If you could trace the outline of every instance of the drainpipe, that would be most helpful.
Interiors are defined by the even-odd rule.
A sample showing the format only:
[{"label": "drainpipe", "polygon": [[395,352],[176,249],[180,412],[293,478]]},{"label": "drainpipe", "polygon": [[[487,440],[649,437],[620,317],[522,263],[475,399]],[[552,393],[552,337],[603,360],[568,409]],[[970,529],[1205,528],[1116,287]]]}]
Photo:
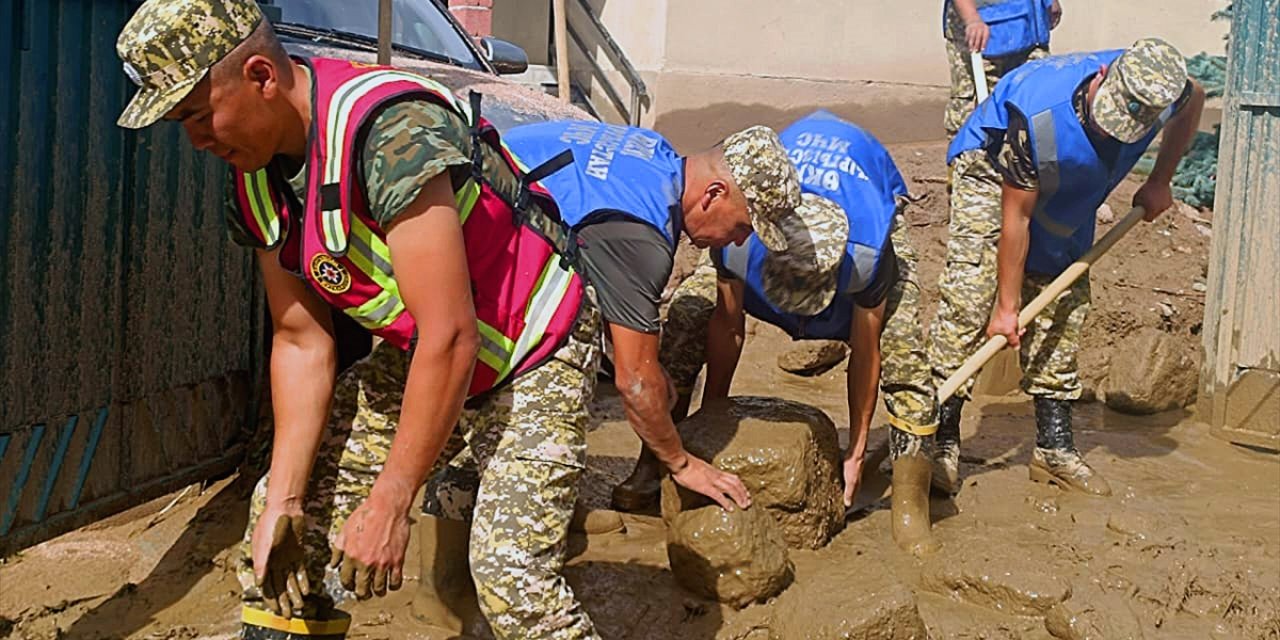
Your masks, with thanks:
[{"label": "drainpipe", "polygon": [[566,5],[565,0],[553,0],[555,53],[557,72],[558,95],[562,103],[568,104],[571,98],[569,78],[569,62]]}]

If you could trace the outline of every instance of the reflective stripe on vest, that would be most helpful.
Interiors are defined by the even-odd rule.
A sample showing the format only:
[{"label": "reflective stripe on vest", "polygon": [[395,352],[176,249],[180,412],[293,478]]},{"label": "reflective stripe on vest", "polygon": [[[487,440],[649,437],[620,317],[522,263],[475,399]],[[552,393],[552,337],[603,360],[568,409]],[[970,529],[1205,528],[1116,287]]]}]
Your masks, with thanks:
[{"label": "reflective stripe on vest", "polygon": [[275,204],[265,168],[252,173],[238,173],[239,178],[251,209],[263,242],[268,249],[274,248],[280,239],[280,216]]},{"label": "reflective stripe on vest", "polygon": [[1031,133],[1036,139],[1037,168],[1039,179],[1039,189],[1032,216],[1045,230],[1058,237],[1068,238],[1075,232],[1074,228],[1057,222],[1046,212],[1045,207],[1058,190],[1061,178],[1059,168],[1055,124],[1052,111],[1045,111],[1031,116]]}]

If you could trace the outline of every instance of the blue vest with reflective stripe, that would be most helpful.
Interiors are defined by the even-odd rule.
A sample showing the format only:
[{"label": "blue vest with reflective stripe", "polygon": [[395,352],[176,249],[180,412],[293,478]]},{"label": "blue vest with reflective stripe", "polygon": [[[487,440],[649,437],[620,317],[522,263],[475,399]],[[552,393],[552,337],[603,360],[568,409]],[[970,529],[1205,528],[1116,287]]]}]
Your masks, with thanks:
[{"label": "blue vest with reflective stripe", "polygon": [[817,315],[808,317],[785,313],[770,304],[763,292],[763,264],[767,251],[754,234],[741,246],[729,246],[719,250],[717,261],[744,282],[744,308],[751,315],[783,329],[796,338],[847,339],[852,314],[850,297],[870,285],[879,269],[881,253],[888,240],[899,197],[907,194],[905,183],[887,151],[875,138],[860,128],[826,111],[818,111],[792,124],[779,135],[799,173],[803,191],[822,196],[840,205],[847,215],[850,229],[845,258],[840,266],[837,294],[830,305]]},{"label": "blue vest with reflective stripe", "polygon": [[503,136],[504,143],[527,169],[538,166],[567,149],[573,150],[574,163],[541,180],[540,184],[552,194],[565,221],[572,227],[578,227],[598,213],[620,213],[656,227],[674,248],[679,234],[680,202],[683,190],[683,161],[670,144],[659,134],[651,130],[582,121],[559,121],[525,125],[509,129]]},{"label": "blue vest with reflective stripe", "polygon": [[[1050,7],[1053,0],[978,0],[978,14],[989,27],[989,39],[982,55],[988,59],[1026,51],[1037,46],[1048,46],[1050,35]],[[945,36],[948,7],[952,0],[945,0],[943,15]]]},{"label": "blue vest with reflective stripe", "polygon": [[[1094,240],[1096,211],[1119,182],[1123,180],[1159,132],[1159,125],[1134,144],[1120,144],[1111,164],[1100,158],[1073,106],[1073,94],[1101,65],[1113,62],[1122,51],[1111,51],[1055,56],[1023,65],[999,83],[993,95],[969,118],[949,149],[948,163],[964,151],[1002,144],[1008,121],[1008,109],[1016,109],[1028,122],[1032,152],[1039,174],[1039,191],[1030,227],[1030,245],[1025,268],[1027,272],[1056,275],[1089,250]],[[1172,112],[1167,109],[1160,119],[1161,125]]]}]

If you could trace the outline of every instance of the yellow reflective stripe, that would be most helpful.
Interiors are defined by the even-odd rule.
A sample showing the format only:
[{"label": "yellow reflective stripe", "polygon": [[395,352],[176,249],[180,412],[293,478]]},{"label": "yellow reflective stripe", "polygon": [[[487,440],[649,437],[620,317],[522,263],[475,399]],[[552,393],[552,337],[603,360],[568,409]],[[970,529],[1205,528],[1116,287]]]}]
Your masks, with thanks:
[{"label": "yellow reflective stripe", "polygon": [[396,291],[398,287],[393,275],[389,250],[384,241],[358,217],[352,217],[351,222],[352,237],[347,256],[361,271],[375,281],[382,289]]},{"label": "yellow reflective stripe", "polygon": [[542,339],[550,323],[564,298],[573,277],[573,271],[561,268],[559,257],[552,254],[545,266],[525,314],[525,327],[515,344],[505,368],[500,371],[499,380],[505,378]]},{"label": "yellow reflective stripe", "polygon": [[385,328],[391,324],[404,312],[405,308],[396,291],[384,289],[381,293],[357,307],[343,309],[346,313],[367,329],[374,330]]},{"label": "yellow reflective stripe", "polygon": [[504,335],[497,329],[477,318],[477,327],[480,334],[481,347],[478,356],[481,361],[501,374],[507,367],[514,344],[512,340]]},{"label": "yellow reflective stripe", "polygon": [[481,185],[472,178],[468,180],[458,191],[455,196],[457,209],[461,223],[465,224],[478,200],[481,193]]},{"label": "yellow reflective stripe", "polygon": [[269,246],[275,244],[279,237],[279,219],[268,187],[266,170],[262,169],[252,173],[245,173],[241,174],[245,190],[254,216],[265,243]]},{"label": "yellow reflective stripe", "polygon": [[300,618],[285,618],[277,616],[269,612],[244,606],[242,610],[242,622],[255,627],[283,632],[300,636],[342,635],[347,633],[351,621],[348,615],[339,611],[332,612],[336,619],[324,620],[311,620]]}]

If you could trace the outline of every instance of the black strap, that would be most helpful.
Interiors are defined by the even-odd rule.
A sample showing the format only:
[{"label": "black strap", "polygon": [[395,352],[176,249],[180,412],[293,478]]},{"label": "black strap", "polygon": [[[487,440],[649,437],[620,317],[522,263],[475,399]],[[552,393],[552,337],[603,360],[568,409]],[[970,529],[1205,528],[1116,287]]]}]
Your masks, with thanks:
[{"label": "black strap", "polygon": [[481,111],[482,95],[474,90],[469,92],[469,98],[472,120],[471,124],[472,152],[471,160],[473,177],[480,181],[483,177],[483,154],[481,130]]},{"label": "black strap", "polygon": [[534,183],[538,182],[557,172],[567,166],[573,163],[574,159],[573,150],[567,149],[527,172],[521,177],[516,202],[516,208],[522,210],[527,206],[531,193],[530,186]]}]

